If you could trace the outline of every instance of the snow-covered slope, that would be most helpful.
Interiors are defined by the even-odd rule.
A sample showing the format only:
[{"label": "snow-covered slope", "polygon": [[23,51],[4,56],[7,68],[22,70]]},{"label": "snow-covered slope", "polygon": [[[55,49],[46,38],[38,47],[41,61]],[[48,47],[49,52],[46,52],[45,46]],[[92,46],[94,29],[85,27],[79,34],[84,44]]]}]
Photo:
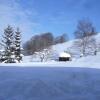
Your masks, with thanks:
[{"label": "snow-covered slope", "polygon": [[71,47],[73,45],[74,41],[75,40],[73,40],[60,44],[58,44],[53,46],[53,50],[59,53],[67,50],[67,48]]},{"label": "snow-covered slope", "polygon": [[[50,67],[55,66],[56,68],[56,66],[71,67],[97,67],[98,68],[100,63],[99,58],[100,60],[100,52],[98,52],[96,56],[94,56],[90,55],[86,57],[72,58],[72,61],[66,62],[50,62],[52,61],[47,62],[43,63],[45,62],[42,63],[38,62],[32,62],[32,60],[33,58],[34,59],[34,56],[32,59],[32,57],[33,56],[27,56],[23,58],[23,62],[26,63],[26,62],[31,66],[35,66],[37,63],[37,66],[43,65],[44,66],[52,66]],[[54,45],[53,48],[54,53],[58,53],[58,54],[64,51],[67,51],[69,47],[70,48],[71,48],[75,40],[73,40],[60,44]],[[99,34],[95,36],[96,40],[99,45],[100,41],[100,39],[99,41],[100,37],[100,32]],[[75,52],[74,48],[73,51]],[[35,59],[36,60],[36,57]]]},{"label": "snow-covered slope", "polygon": [[[73,43],[77,40],[73,40],[60,44],[58,44],[53,46],[53,50],[54,50],[59,53],[65,51],[69,50],[67,49],[71,47],[72,47]],[[100,33],[99,33],[95,36],[93,37],[95,38],[97,43],[100,43]]]},{"label": "snow-covered slope", "polygon": [[96,41],[100,43],[100,33],[98,33],[95,37]]},{"label": "snow-covered slope", "polygon": [[[37,57],[31,56],[25,56],[24,55],[23,60],[21,64],[0,64],[0,66],[21,66],[26,67],[24,66],[37,67],[41,67],[39,66],[44,67],[82,67],[95,68],[99,68],[100,62],[100,52],[98,52],[96,56],[92,56],[92,55],[86,57],[72,58],[72,61],[65,62],[51,61],[51,60],[47,62],[41,62],[43,63],[39,62],[36,61],[39,61],[35,58]],[[54,45],[53,48],[54,53],[58,53],[58,54],[64,51],[68,50],[68,48],[72,47],[73,44],[75,40],[73,40],[60,44]],[[97,41],[98,44],[100,42],[99,38],[100,40],[100,32],[99,34],[95,36],[95,37]],[[75,51],[74,48],[73,51]]]}]

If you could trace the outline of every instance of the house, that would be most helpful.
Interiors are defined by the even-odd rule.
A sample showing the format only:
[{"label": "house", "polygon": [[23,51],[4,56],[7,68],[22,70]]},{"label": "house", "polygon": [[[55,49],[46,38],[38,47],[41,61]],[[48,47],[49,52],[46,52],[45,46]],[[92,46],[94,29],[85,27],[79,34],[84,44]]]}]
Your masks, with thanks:
[{"label": "house", "polygon": [[70,61],[71,59],[71,55],[69,53],[63,52],[59,54],[59,61]]}]

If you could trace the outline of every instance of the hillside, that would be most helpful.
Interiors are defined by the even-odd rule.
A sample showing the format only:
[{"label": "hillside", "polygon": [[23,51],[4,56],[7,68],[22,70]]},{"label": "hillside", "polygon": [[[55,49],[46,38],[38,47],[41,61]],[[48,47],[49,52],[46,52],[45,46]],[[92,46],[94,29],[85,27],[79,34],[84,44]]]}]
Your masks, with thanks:
[{"label": "hillside", "polygon": [[[64,62],[51,61],[51,60],[47,62],[43,63],[45,62],[42,63],[44,66],[51,66],[55,65],[56,66],[71,67],[90,67],[88,68],[93,67],[94,67],[98,68],[100,63],[99,58],[100,60],[100,52],[98,52],[97,55],[93,56],[95,55],[91,55],[84,57],[74,57],[73,56],[72,61]],[[55,45],[51,48],[53,48],[54,53],[58,54],[64,51],[68,50],[68,48],[70,48],[73,44],[75,40],[73,40],[60,44]],[[31,66],[40,65],[42,64],[40,63],[42,62],[36,62],[36,58],[33,57],[35,56],[25,56],[23,59],[23,63],[26,63]],[[100,34],[99,34],[95,36],[97,43],[98,44],[99,44]],[[74,52],[75,52],[74,48],[73,51]]]},{"label": "hillside", "polygon": [[[55,45],[54,44],[53,49],[59,53],[65,51],[69,48],[72,47],[73,43],[76,41],[74,40],[73,40],[60,44]],[[96,40],[97,44],[100,43],[100,33],[99,33],[95,36],[94,37]]]}]

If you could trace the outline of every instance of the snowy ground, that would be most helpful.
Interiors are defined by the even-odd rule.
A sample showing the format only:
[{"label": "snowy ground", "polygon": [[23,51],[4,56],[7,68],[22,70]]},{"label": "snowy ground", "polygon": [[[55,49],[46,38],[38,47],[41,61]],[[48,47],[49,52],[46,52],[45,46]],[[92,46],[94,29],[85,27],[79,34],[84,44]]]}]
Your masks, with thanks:
[{"label": "snowy ground", "polygon": [[[33,56],[25,56],[24,55],[23,60],[21,64],[14,64],[8,65],[10,64],[4,65],[6,64],[0,64],[0,66],[9,66],[7,65],[12,66],[28,67],[26,66],[30,67],[55,67],[53,66],[58,67],[80,67],[84,68],[82,67],[91,68],[100,68],[100,51],[99,51],[96,56],[88,55],[90,56],[84,57],[80,57],[82,58],[78,57],[81,55],[77,53],[77,57],[72,57],[72,61],[67,62],[63,62],[51,61],[40,63],[42,62],[36,62],[39,61],[39,58],[37,58]],[[69,49],[68,48],[72,47],[73,44],[75,40],[73,40],[60,44],[54,45],[53,47],[53,51],[55,54],[56,57],[56,54],[60,54],[60,53],[65,51]],[[99,34],[95,36],[95,37],[97,41],[97,43],[99,43],[100,33]],[[77,52],[74,50],[74,48],[72,52]]]},{"label": "snowy ground", "polygon": [[73,67],[86,68],[93,68],[100,69],[100,63],[98,62],[82,62],[84,61],[80,62],[76,60],[75,61],[69,62],[34,62],[24,63],[10,64],[0,64],[0,67],[3,67],[1,66],[6,67],[10,67],[8,66],[17,67]]},{"label": "snowy ground", "polygon": [[62,62],[55,61],[41,62],[31,62],[31,56],[28,56],[24,57],[23,62],[20,64],[16,63],[18,64],[0,64],[0,66],[13,66],[24,67],[28,67],[26,66],[31,67],[80,67],[85,68],[83,67],[90,68],[98,68],[99,70],[100,66],[100,53],[99,53],[95,56],[90,56],[78,58],[77,59],[73,58],[72,61]]},{"label": "snowy ground", "polygon": [[29,60],[29,56],[28,59],[26,56],[26,61],[20,64],[0,64],[0,100],[76,100],[100,100],[100,58],[100,54],[96,55],[98,56],[91,56],[83,57],[79,59],[73,59],[73,61],[65,62],[54,62],[56,61],[48,62],[42,62],[44,63],[38,62],[26,62]]},{"label": "snowy ground", "polygon": [[51,67],[36,67],[30,67],[26,66],[28,67],[0,67],[0,100],[100,100],[100,69],[96,69],[80,68],[65,68],[57,67],[59,68],[54,67],[50,68]]},{"label": "snowy ground", "polygon": [[[73,58],[72,61],[64,62],[51,61],[45,62],[32,62],[32,56],[25,56],[22,62],[20,63],[7,64],[1,63],[0,66],[0,100],[100,100],[100,52],[97,52],[99,53],[95,56],[90,56],[79,58]],[[62,52],[68,48],[73,42],[73,41],[68,42],[70,43],[59,44],[54,47],[55,51],[59,53]],[[36,57],[35,60],[37,60]],[[67,44],[67,48],[66,46]]]},{"label": "snowy ground", "polygon": [[72,67],[87,68],[95,68],[100,69],[100,53],[97,54],[99,55],[93,56],[89,56],[76,59],[72,59],[72,61],[62,62],[55,61],[41,62],[30,62],[30,58],[32,57],[25,57],[23,62],[21,63],[15,63],[9,64],[1,63],[0,66],[11,66],[15,67],[13,66],[20,67]]}]

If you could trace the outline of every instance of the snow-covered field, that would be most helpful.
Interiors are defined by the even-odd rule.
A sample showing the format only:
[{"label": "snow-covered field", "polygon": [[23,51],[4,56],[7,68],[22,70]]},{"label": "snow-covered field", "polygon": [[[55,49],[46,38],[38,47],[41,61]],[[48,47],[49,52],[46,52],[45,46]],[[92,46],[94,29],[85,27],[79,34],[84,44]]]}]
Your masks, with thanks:
[{"label": "snow-covered field", "polygon": [[[89,55],[89,56],[77,58],[72,58],[72,61],[62,62],[51,60],[47,62],[33,62],[33,59],[38,60],[32,56],[25,56],[23,57],[23,61],[20,63],[14,63],[10,64],[0,63],[0,100],[100,100],[100,52],[98,52],[96,56]],[[68,48],[73,44],[73,41],[71,41],[61,44],[54,45],[53,48],[57,54],[58,53],[65,51]],[[95,38],[97,38],[99,42],[99,40],[100,34]]]},{"label": "snow-covered field", "polygon": [[76,60],[71,62],[34,62],[24,63],[10,64],[0,64],[0,67],[73,67],[86,68],[93,68],[100,69],[100,62],[89,62],[85,61],[83,58],[84,61],[79,62],[79,61]]},{"label": "snow-covered field", "polygon": [[51,67],[30,67],[26,66],[28,67],[0,67],[0,100],[100,100],[100,69],[79,68],[72,68],[68,67],[68,68],[55,67],[49,68]]},{"label": "snow-covered field", "polygon": [[[72,57],[72,61],[64,62],[51,61],[50,59],[50,61],[41,63],[42,62],[38,62],[39,60],[40,59],[33,56],[25,56],[24,55],[23,60],[21,64],[13,64],[10,66],[19,66],[24,67],[28,66],[33,67],[55,67],[53,66],[58,67],[80,67],[95,68],[100,68],[100,50],[99,52],[98,50],[97,55],[89,55],[85,57],[79,57],[80,55],[81,54],[77,53],[77,57]],[[70,47],[72,47],[73,44],[75,40],[73,40],[60,44],[55,45],[52,47],[54,54],[55,57],[57,53],[59,55],[60,53],[65,51],[69,49],[68,48],[71,48],[71,50],[75,53],[76,52],[74,48],[73,48]],[[99,41],[100,37],[100,33],[97,33],[99,34],[95,36],[95,38],[97,42],[97,44],[100,44],[100,39]],[[0,64],[3,66],[9,66],[4,64],[2,64],[4,65]]]},{"label": "snow-covered field", "polygon": [[[55,45],[53,46],[53,50],[54,50],[58,53],[65,51],[67,51],[69,47],[70,48],[71,48],[76,40],[76,39],[72,40],[71,40],[67,42],[60,44]],[[95,36],[94,37],[96,40],[97,44],[100,44],[100,33],[99,33]],[[75,51],[75,49],[72,50]]]},{"label": "snow-covered field", "polygon": [[95,56],[90,55],[92,56],[90,56],[78,58],[74,59],[76,58],[72,59],[72,61],[63,62],[55,61],[41,62],[32,62],[30,61],[31,57],[32,56],[29,56],[27,57],[28,56],[24,57],[24,58],[23,62],[20,64],[0,64],[0,66],[9,66],[7,65],[12,66],[27,67],[27,66],[30,67],[80,67],[85,68],[83,67],[90,68],[98,68],[99,70],[100,66],[100,52]]}]

